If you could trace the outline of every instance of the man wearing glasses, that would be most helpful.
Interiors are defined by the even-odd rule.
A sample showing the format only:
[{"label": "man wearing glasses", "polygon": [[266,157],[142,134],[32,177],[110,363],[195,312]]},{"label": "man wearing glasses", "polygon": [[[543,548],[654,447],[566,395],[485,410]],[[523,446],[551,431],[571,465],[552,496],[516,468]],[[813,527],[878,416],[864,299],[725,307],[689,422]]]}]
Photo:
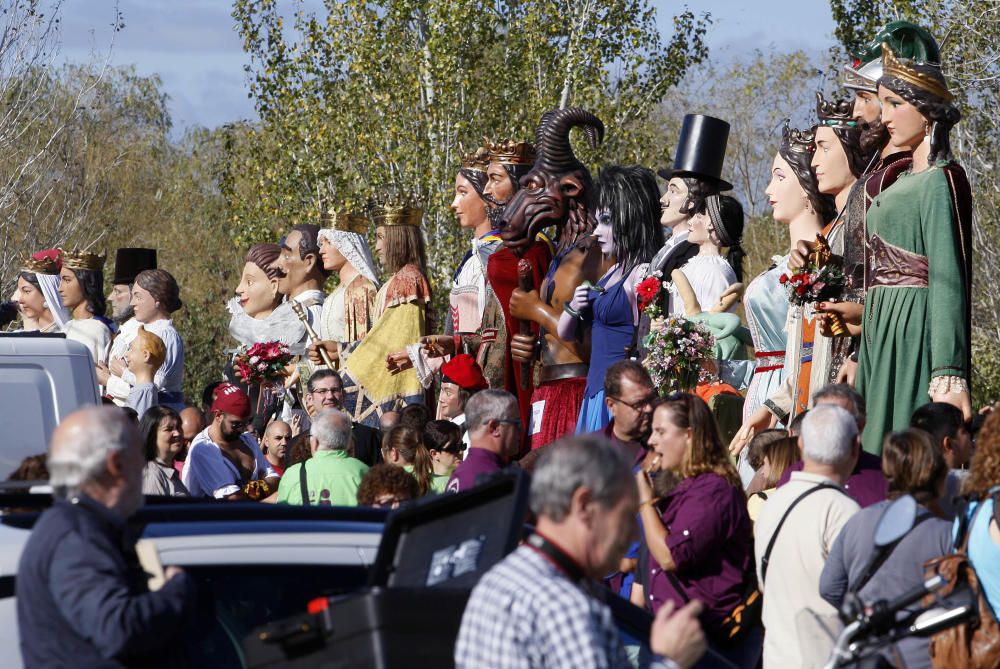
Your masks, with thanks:
[{"label": "man wearing glasses", "polygon": [[[323,411],[334,409],[342,411],[345,394],[343,382],[338,373],[327,368],[322,368],[314,372],[307,383],[307,391],[304,397],[306,409],[310,416],[314,416]],[[382,462],[381,445],[381,436],[380,431],[352,420],[353,451],[351,455],[370,467]],[[306,425],[304,429],[308,430],[310,425]]]},{"label": "man wearing glasses", "polygon": [[211,407],[212,423],[192,440],[182,473],[182,480],[192,497],[209,497],[234,500],[262,499],[277,491],[279,476],[266,459],[253,435],[246,431],[252,417],[250,401],[245,392],[233,384],[223,383],[216,389]]},{"label": "man wearing glasses", "polygon": [[623,360],[615,363],[609,367],[604,380],[605,401],[613,418],[606,428],[591,434],[605,436],[620,449],[634,466],[641,462],[645,454],[645,443],[650,434],[652,414],[652,404],[657,396],[654,385],[645,368],[638,362],[631,360]]},{"label": "man wearing glasses", "polygon": [[479,391],[469,399],[465,409],[466,423],[471,444],[463,461],[453,473],[447,485],[448,492],[458,492],[473,488],[480,478],[498,472],[519,453],[523,430],[517,398],[509,392],[493,389]]}]

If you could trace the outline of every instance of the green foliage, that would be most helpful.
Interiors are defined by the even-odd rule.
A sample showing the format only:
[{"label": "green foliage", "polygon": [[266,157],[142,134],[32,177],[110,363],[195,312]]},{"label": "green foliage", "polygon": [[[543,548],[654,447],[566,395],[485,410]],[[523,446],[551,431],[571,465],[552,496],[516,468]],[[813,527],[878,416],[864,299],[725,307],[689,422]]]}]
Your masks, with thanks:
[{"label": "green foliage", "polygon": [[[449,276],[467,247],[468,234],[460,230],[447,206],[459,159],[459,146],[476,147],[481,137],[530,139],[542,112],[557,106],[582,106],[597,114],[607,125],[607,143],[596,150],[577,146],[584,161],[659,162],[655,127],[647,120],[668,89],[707,54],[703,38],[709,20],[686,10],[674,18],[675,32],[668,42],[661,38],[648,0],[543,0],[539,2],[464,0],[327,1],[324,16],[298,11],[287,20],[273,0],[236,0],[233,13],[251,63],[247,69],[251,90],[262,124],[250,132],[238,180],[222,185],[243,243],[274,238],[295,221],[318,220],[320,204],[359,209],[392,193],[420,200],[425,210],[425,234],[432,247],[430,277],[440,303]],[[243,198],[248,183],[255,197]]]}]

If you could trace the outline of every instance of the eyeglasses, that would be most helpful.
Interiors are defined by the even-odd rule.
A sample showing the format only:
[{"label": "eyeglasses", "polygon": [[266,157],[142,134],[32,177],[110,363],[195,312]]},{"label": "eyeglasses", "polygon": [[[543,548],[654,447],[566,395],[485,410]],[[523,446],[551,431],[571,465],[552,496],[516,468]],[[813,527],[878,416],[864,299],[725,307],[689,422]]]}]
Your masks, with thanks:
[{"label": "eyeglasses", "polygon": [[343,392],[343,388],[317,388],[312,390],[310,394],[317,394],[321,395],[332,394]]},{"label": "eyeglasses", "polygon": [[498,423],[505,424],[509,424],[515,427],[519,430],[523,430],[523,426],[522,422],[519,417],[514,419],[496,419]]},{"label": "eyeglasses", "polygon": [[633,410],[633,411],[640,412],[645,408],[651,405],[655,401],[656,397],[655,393],[654,393],[633,402],[629,402],[617,397],[609,396],[609,399],[627,406]]}]

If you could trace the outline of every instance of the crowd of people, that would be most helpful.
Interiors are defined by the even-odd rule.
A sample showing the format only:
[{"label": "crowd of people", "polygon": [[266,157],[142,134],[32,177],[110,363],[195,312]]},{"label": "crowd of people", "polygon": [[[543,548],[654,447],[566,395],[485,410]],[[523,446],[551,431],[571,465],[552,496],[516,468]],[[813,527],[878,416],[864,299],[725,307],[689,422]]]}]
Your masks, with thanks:
[{"label": "crowd of people", "polygon": [[[910,22],[887,25],[844,74],[853,101],[817,98],[815,124],[801,131],[786,126],[775,153],[767,192],[776,222],[787,227],[787,250],[765,271],[743,284],[743,209],[722,176],[729,124],[699,113],[685,116],[672,166],[657,173],[642,166],[605,166],[594,178],[573,152],[568,133],[579,126],[594,144],[604,137],[604,123],[582,108],[558,109],[543,115],[535,142],[493,141],[462,157],[451,205],[471,240],[452,278],[442,332],[433,333],[421,208],[412,202],[385,201],[362,212],[326,210],[323,225],[295,224],[277,242],[252,245],[229,307],[232,342],[225,373],[194,401],[183,396],[184,342],[169,318],[183,306],[178,284],[150,249],[117,249],[107,318],[102,256],[86,251],[45,250],[31,255],[18,279],[15,297],[22,331],[61,332],[88,347],[104,401],[132,411],[145,456],[141,489],[146,494],[312,505],[399,506],[420,497],[461,492],[510,465],[534,473],[530,500],[538,532],[483,579],[472,595],[455,652],[458,667],[617,666],[648,652],[619,639],[585,582],[601,579],[614,593],[656,614],[649,661],[685,667],[722,658],[739,667],[816,667],[827,659],[845,598],[890,599],[924,580],[926,562],[965,544],[992,612],[1000,605],[1000,539],[992,497],[1000,488],[1000,417],[986,411],[974,417],[970,396],[970,189],[963,170],[952,158],[948,132],[958,120],[933,36]],[[710,330],[715,353],[686,392],[671,393],[649,373],[655,336],[672,317],[698,322]],[[872,574],[868,568],[875,527],[889,501],[907,494],[920,504],[917,526]],[[241,370],[240,355],[256,344],[278,345],[292,356],[278,381],[252,382]],[[816,303],[796,299],[791,277],[832,266],[843,275],[843,291]],[[906,639],[883,651],[897,666],[930,667],[928,640]],[[736,615],[762,594],[761,623]]]}]

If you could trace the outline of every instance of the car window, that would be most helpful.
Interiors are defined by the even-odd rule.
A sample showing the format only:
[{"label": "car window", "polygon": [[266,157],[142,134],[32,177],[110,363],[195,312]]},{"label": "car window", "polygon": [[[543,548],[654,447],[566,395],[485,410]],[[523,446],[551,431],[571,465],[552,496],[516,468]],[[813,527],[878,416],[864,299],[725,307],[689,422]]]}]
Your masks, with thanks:
[{"label": "car window", "polygon": [[259,626],[306,612],[307,603],[316,597],[342,595],[359,590],[367,584],[368,568],[363,566],[294,565],[226,565],[185,567],[197,582],[202,603],[198,611],[215,611],[210,620],[193,622],[188,653],[191,668],[240,669],[246,666],[241,645],[243,638]]}]

